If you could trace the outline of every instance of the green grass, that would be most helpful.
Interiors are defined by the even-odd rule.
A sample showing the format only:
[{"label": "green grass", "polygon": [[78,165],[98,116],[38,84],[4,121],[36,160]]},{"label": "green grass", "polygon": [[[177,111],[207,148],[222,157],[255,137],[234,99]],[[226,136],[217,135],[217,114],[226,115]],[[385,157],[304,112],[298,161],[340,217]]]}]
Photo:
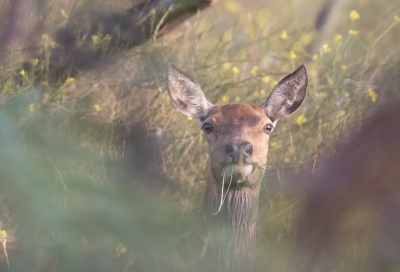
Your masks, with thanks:
[{"label": "green grass", "polygon": [[[263,103],[276,83],[303,63],[307,65],[310,81],[304,105],[292,116],[280,121],[271,137],[267,168],[260,199],[259,237],[256,247],[255,266],[272,271],[293,271],[304,259],[295,247],[293,239],[303,194],[294,188],[296,174],[324,163],[373,112],[377,105],[384,103],[385,95],[375,83],[381,79],[382,68],[399,61],[400,23],[393,18],[400,15],[400,8],[396,1],[345,1],[323,33],[318,33],[311,27],[318,10],[317,1],[255,1],[251,4],[229,0],[198,14],[169,34],[128,51],[121,52],[104,59],[96,69],[68,79],[63,78],[35,83],[35,75],[20,69],[24,60],[34,64],[39,52],[48,56],[52,49],[54,28],[67,20],[60,11],[68,1],[58,1],[51,10],[41,33],[27,33],[16,41],[16,46],[3,57],[0,72],[0,209],[2,228],[23,242],[22,259],[10,260],[10,271],[57,271],[58,266],[79,272],[84,267],[99,267],[105,271],[139,270],[187,271],[212,269],[212,264],[198,257],[206,246],[201,202],[206,181],[207,148],[205,139],[195,120],[190,120],[172,107],[166,91],[164,75],[167,62],[172,62],[199,82],[210,101],[214,103]],[[149,157],[151,174],[126,162],[130,147],[126,127],[142,122],[144,136],[134,140],[152,139],[147,150],[159,155]],[[104,6],[94,7],[91,1],[78,1],[83,15]],[[349,16],[350,10],[357,10],[361,18],[352,22]],[[139,161],[143,160],[140,145],[133,148]],[[338,271],[348,271],[351,266],[338,264]],[[107,46],[105,42],[94,42],[93,48]],[[40,64],[42,72],[49,68],[47,61]],[[34,16],[24,23],[34,26]],[[121,1],[114,9],[118,9],[127,3]],[[350,35],[348,30],[358,31],[357,35]],[[35,50],[25,50],[33,45]]]}]

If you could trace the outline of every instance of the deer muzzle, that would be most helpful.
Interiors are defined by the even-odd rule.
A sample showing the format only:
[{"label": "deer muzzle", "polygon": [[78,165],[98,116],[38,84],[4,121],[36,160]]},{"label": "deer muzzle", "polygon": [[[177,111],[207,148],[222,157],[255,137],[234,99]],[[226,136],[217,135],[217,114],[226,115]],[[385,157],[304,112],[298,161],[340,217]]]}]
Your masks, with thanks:
[{"label": "deer muzzle", "polygon": [[254,166],[253,164],[241,163],[230,163],[232,164],[227,164],[225,167],[225,175],[228,177],[236,177],[235,180],[239,177],[238,181],[242,180],[243,179],[253,172],[255,167]]}]

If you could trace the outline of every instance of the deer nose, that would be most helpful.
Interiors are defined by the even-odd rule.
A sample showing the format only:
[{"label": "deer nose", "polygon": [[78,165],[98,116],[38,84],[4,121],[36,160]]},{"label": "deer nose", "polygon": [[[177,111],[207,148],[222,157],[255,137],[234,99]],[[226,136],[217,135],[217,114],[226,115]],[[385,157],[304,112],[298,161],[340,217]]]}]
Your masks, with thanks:
[{"label": "deer nose", "polygon": [[231,141],[226,144],[226,152],[227,156],[231,158],[233,164],[234,163],[238,163],[240,162],[240,158],[242,155],[243,159],[243,162],[245,162],[245,158],[246,159],[252,155],[253,149],[253,148],[251,144],[252,143],[246,142],[239,144],[238,144]]}]

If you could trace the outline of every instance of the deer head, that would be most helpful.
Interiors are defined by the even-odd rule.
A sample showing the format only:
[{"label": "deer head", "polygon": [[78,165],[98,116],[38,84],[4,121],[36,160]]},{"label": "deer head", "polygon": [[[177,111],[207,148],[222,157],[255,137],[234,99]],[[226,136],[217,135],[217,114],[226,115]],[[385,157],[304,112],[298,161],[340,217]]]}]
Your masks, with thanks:
[{"label": "deer head", "polygon": [[170,63],[167,70],[167,86],[171,102],[179,110],[186,115],[197,119],[202,130],[207,136],[209,155],[209,182],[206,197],[206,205],[212,214],[217,211],[224,189],[227,191],[226,200],[216,217],[220,219],[229,227],[232,237],[227,237],[225,243],[231,246],[222,247],[221,251],[230,252],[237,255],[248,251],[254,238],[261,172],[256,169],[256,165],[266,165],[267,158],[269,137],[274,130],[278,120],[290,115],[298,109],[305,98],[308,79],[305,65],[300,66],[296,71],[282,79],[274,88],[267,100],[262,105],[238,104],[213,105],[206,97],[198,83]]},{"label": "deer head", "polygon": [[259,106],[246,104],[213,105],[205,96],[198,83],[173,65],[169,63],[167,73],[167,85],[170,98],[175,107],[185,114],[197,119],[203,132],[207,135],[211,172],[215,181],[220,183],[224,169],[227,175],[232,177],[232,185],[236,186],[253,188],[257,186],[258,179],[251,178],[256,174],[255,165],[262,165],[266,163],[269,138],[275,127],[278,120],[291,114],[299,108],[305,98],[307,83],[307,73],[306,68],[303,64],[293,73],[287,76],[279,82],[265,102]]}]

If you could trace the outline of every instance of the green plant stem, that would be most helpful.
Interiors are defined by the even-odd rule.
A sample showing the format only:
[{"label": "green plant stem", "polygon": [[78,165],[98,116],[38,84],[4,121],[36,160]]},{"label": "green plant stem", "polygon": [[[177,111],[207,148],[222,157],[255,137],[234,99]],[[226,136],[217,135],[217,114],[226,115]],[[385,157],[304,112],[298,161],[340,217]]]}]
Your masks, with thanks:
[{"label": "green plant stem", "polygon": [[394,22],[379,36],[378,37],[372,44],[371,47],[375,46],[392,28],[399,23],[396,21]]}]

